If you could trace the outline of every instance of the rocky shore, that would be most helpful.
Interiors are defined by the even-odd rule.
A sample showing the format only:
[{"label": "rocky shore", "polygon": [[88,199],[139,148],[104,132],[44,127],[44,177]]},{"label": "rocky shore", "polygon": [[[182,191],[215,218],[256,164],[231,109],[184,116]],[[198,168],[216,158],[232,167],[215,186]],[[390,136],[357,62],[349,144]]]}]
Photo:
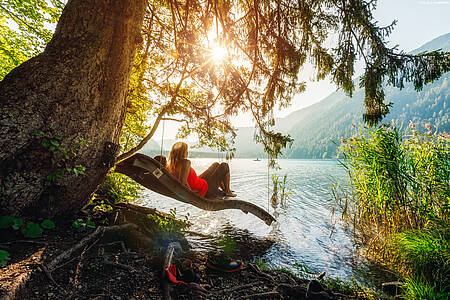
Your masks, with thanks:
[{"label": "rocky shore", "polygon": [[[326,285],[315,279],[302,279],[285,270],[262,270],[254,261],[270,247],[271,242],[259,239],[250,235],[236,242],[233,254],[244,261],[244,267],[236,272],[228,273],[211,270],[206,267],[207,253],[201,250],[193,249],[182,235],[177,236],[184,250],[177,255],[191,260],[198,270],[201,281],[197,285],[174,284],[167,282],[163,269],[164,261],[164,249],[155,248],[155,236],[142,233],[142,224],[128,222],[132,209],[128,208],[125,214],[122,206],[120,215],[115,213],[115,221],[119,225],[74,228],[71,220],[56,220],[56,228],[46,232],[44,236],[34,239],[25,239],[17,232],[9,230],[1,230],[0,248],[7,250],[12,255],[7,265],[0,269],[0,299],[150,299],[366,299],[358,292],[343,294],[339,291],[327,290]],[[114,214],[109,213],[110,220]],[[167,294],[164,288],[168,288]]]}]

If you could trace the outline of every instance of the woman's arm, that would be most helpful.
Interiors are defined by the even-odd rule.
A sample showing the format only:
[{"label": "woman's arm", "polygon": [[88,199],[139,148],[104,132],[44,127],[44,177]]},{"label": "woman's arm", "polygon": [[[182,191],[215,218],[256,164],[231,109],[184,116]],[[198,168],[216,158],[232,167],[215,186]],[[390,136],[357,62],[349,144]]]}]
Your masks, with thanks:
[{"label": "woman's arm", "polygon": [[187,160],[183,160],[181,167],[180,180],[182,184],[189,188],[190,188],[188,184],[187,179],[189,175],[191,167],[191,163],[190,161],[186,159]]}]

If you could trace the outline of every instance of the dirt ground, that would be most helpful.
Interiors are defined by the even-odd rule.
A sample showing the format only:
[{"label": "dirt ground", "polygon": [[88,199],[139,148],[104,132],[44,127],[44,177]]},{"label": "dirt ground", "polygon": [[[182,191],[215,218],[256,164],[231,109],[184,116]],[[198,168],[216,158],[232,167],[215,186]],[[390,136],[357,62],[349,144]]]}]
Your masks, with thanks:
[{"label": "dirt ground", "polygon": [[343,295],[336,292],[328,291],[318,282],[299,278],[286,271],[275,270],[263,271],[253,262],[270,247],[271,242],[248,235],[238,240],[234,254],[246,263],[240,271],[229,273],[214,271],[206,267],[207,252],[190,249],[189,243],[185,240],[180,241],[185,251],[177,255],[176,259],[189,258],[199,270],[201,281],[196,287],[179,284],[168,284],[170,295],[164,295],[163,288],[168,283],[163,275],[164,253],[139,246],[138,243],[124,233],[102,233],[85,243],[79,242],[98,232],[100,228],[72,228],[72,220],[57,220],[55,229],[45,231],[42,237],[34,239],[24,239],[20,232],[11,230],[0,230],[0,249],[8,251],[11,255],[7,265],[0,269],[0,299],[165,299],[357,299],[356,295]]}]

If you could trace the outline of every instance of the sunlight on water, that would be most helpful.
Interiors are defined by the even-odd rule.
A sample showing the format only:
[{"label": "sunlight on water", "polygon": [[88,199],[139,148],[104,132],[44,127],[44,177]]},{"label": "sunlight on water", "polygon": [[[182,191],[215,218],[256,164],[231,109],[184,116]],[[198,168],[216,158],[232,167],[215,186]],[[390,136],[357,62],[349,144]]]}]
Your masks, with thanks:
[{"label": "sunlight on water", "polygon": [[[354,269],[355,263],[354,247],[350,233],[345,230],[341,224],[332,219],[331,208],[334,203],[331,193],[333,183],[343,184],[346,177],[344,170],[339,168],[336,161],[310,160],[278,160],[281,170],[276,171],[270,170],[282,176],[288,173],[288,179],[292,192],[286,206],[275,209],[269,205],[269,212],[274,215],[278,222],[269,227],[263,222],[251,214],[247,215],[238,210],[229,210],[214,212],[204,211],[190,205],[159,195],[147,190],[144,195],[141,204],[167,212],[176,206],[177,216],[183,217],[189,213],[189,220],[196,224],[188,230],[207,235],[220,236],[223,229],[230,225],[240,229],[247,230],[254,235],[271,239],[276,242],[266,254],[264,258],[270,266],[292,268],[294,263],[300,263],[306,265],[312,272],[317,274],[326,271],[330,276],[348,279],[355,275]],[[268,180],[266,160],[256,161],[249,159],[235,159],[230,162],[232,188],[238,195],[238,199],[249,201],[266,209],[268,208]],[[192,164],[197,173],[202,173],[215,159],[192,159]],[[203,243],[208,243],[208,239],[202,239]],[[269,187],[272,188],[272,180]],[[202,247],[208,248],[207,244]]]}]

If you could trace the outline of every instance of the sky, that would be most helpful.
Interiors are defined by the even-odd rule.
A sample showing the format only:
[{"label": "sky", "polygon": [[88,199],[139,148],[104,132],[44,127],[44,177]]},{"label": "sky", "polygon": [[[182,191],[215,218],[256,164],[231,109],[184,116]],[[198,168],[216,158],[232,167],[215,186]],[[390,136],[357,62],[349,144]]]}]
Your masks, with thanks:
[{"label": "sky", "polygon": [[[374,15],[375,19],[379,22],[379,26],[385,26],[391,24],[392,20],[397,20],[397,24],[388,39],[390,46],[398,45],[401,50],[408,52],[418,48],[424,44],[439,36],[450,32],[450,0],[378,0],[378,5]],[[337,89],[329,80],[318,82],[310,82],[311,72],[308,72],[300,73],[300,77],[308,85],[306,91],[293,97],[290,107],[274,113],[276,117],[280,118],[284,117],[293,112],[318,102]],[[240,115],[233,120],[233,124],[238,127],[254,126],[251,116]],[[172,122],[167,122],[165,128],[165,138],[174,138],[177,125]],[[362,64],[358,64],[355,76],[360,76],[363,70]],[[161,128],[155,134],[154,138],[157,142],[161,140]]]},{"label": "sky", "polygon": [[[374,14],[375,20],[379,21],[379,26],[385,26],[390,24],[393,20],[397,20],[397,24],[388,39],[390,46],[398,45],[400,49],[409,52],[418,48],[424,44],[439,36],[450,32],[450,0],[378,0],[378,5]],[[290,108],[276,112],[276,117],[285,117],[290,113],[313,104],[321,100],[337,89],[330,81],[313,82],[306,80],[307,84],[307,90],[299,95],[294,96]],[[361,63],[357,68],[356,76],[361,75],[363,70]],[[250,127],[252,122],[248,122]]]}]

